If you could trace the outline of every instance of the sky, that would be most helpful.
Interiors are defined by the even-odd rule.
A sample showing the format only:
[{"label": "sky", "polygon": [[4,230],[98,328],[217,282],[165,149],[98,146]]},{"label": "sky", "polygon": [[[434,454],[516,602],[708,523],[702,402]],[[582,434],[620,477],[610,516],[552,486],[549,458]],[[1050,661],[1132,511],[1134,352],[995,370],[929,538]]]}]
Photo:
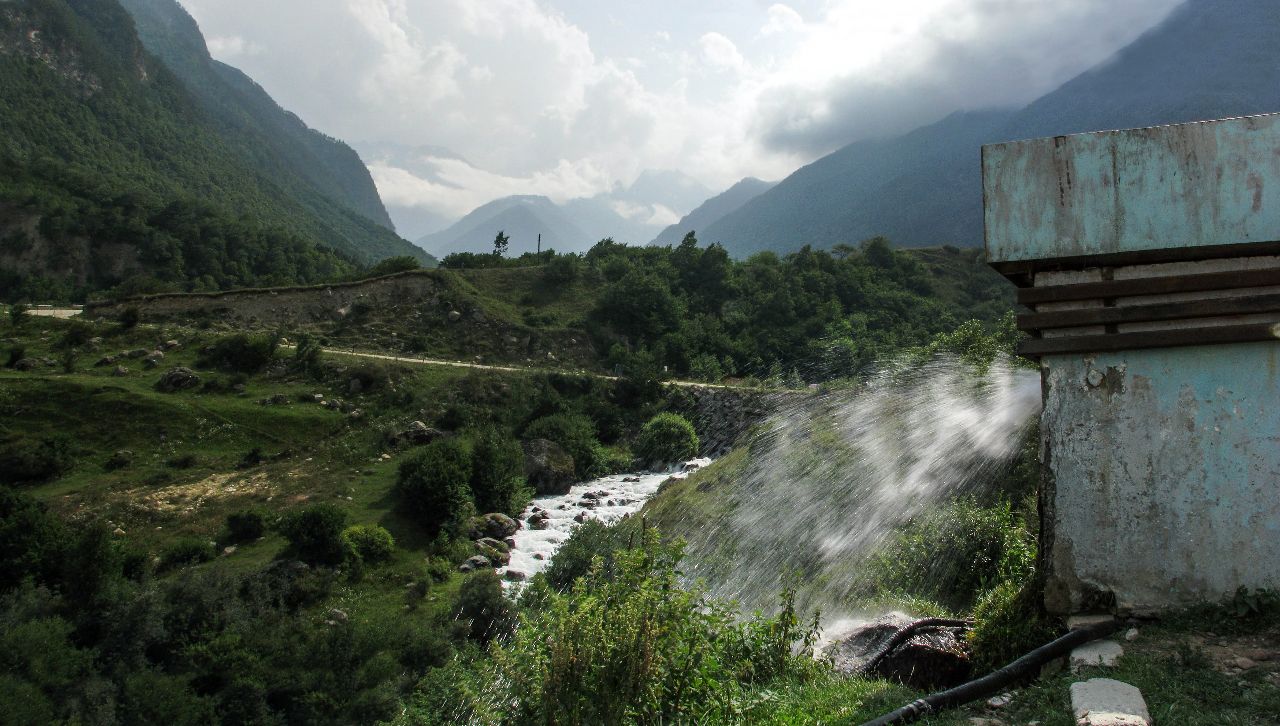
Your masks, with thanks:
[{"label": "sky", "polygon": [[319,130],[349,142],[362,154],[388,207],[451,220],[490,200],[512,194],[542,194],[559,201],[616,191],[647,169],[676,169],[718,191],[747,176],[774,180],[851,141],[900,134],[958,111],[1025,104],[1102,61],[1164,18],[1182,0],[790,0],[786,3],[736,0],[179,0],[200,24],[214,57],[244,70],[285,107]]}]

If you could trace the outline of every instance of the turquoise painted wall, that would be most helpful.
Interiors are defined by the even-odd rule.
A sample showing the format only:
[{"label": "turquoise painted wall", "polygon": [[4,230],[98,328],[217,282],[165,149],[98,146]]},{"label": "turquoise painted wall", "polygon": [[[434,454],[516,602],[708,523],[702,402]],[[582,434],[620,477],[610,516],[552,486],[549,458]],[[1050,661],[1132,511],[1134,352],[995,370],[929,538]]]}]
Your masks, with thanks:
[{"label": "turquoise painted wall", "polygon": [[1280,114],[1154,128],[1093,133],[991,145],[982,148],[987,252],[992,262],[1016,261],[1130,251],[1280,240]]},{"label": "turquoise painted wall", "polygon": [[1270,342],[1132,351],[1084,356],[1050,356],[1042,361],[1046,400],[1042,422],[1054,515],[1046,605],[1056,612],[1074,612],[1087,605],[1092,592],[1112,592],[1120,610],[1157,611],[1171,606],[1228,597],[1239,587],[1280,587],[1280,344]]}]

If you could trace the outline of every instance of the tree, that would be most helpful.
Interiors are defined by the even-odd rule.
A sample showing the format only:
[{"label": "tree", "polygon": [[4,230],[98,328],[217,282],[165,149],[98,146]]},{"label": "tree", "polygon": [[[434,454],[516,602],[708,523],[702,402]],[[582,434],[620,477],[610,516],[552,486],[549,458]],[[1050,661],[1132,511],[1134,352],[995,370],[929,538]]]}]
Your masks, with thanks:
[{"label": "tree", "polygon": [[495,237],[493,245],[495,249],[493,253],[495,257],[505,257],[508,251],[509,243],[509,236],[505,235],[504,230],[500,230]]},{"label": "tree", "polygon": [[501,512],[514,515],[519,513],[525,503],[519,495],[525,483],[523,471],[523,451],[515,441],[505,438],[496,431],[491,429],[483,432],[477,437],[473,447],[473,469],[471,488],[477,508],[482,512]]},{"label": "tree", "polygon": [[643,426],[636,447],[636,452],[644,463],[668,464],[686,460],[696,456],[699,445],[699,440],[693,426],[688,421],[678,414],[668,412],[656,415]]},{"label": "tree", "polygon": [[417,455],[400,464],[395,490],[402,508],[432,535],[443,529],[466,521],[475,509],[470,486],[472,471],[471,454],[460,441],[453,439],[436,440],[423,447]]},{"label": "tree", "polygon": [[346,522],[346,514],[333,504],[321,503],[297,510],[289,511],[279,520],[278,529],[288,540],[300,559],[314,563],[336,565],[346,559],[347,551],[342,535]]}]

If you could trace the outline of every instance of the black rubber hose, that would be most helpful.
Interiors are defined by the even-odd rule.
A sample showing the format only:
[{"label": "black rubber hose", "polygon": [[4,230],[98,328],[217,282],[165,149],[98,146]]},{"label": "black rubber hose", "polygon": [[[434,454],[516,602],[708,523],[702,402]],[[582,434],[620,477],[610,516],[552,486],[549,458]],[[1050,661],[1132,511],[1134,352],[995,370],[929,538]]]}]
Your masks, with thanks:
[{"label": "black rubber hose", "polygon": [[913,622],[896,633],[878,652],[865,663],[860,672],[865,676],[873,673],[882,660],[900,645],[908,640],[922,629],[947,627],[967,629],[973,625],[972,621],[968,620],[941,618],[925,618]]},{"label": "black rubber hose", "polygon": [[997,693],[1007,685],[1023,678],[1050,661],[1069,654],[1074,648],[1110,634],[1121,626],[1121,621],[1114,620],[1073,631],[1021,657],[1010,664],[983,677],[956,687],[927,696],[871,721],[866,722],[861,726],[886,726],[910,723],[926,715],[965,704]]}]

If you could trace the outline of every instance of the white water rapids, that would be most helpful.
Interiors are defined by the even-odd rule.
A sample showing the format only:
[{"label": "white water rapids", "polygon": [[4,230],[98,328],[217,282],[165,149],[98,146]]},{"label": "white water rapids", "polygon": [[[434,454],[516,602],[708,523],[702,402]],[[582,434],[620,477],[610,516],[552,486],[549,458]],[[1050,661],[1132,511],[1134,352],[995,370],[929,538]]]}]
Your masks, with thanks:
[{"label": "white water rapids", "polygon": [[[646,501],[655,494],[663,482],[671,478],[682,479],[712,461],[706,458],[697,458],[684,463],[673,471],[620,474],[612,475],[574,485],[567,494],[536,497],[520,516],[521,528],[514,534],[515,547],[510,551],[510,564],[497,570],[504,578],[509,570],[530,577],[546,569],[558,548],[584,520],[591,519],[610,524],[640,510]],[[546,512],[545,528],[535,528],[529,521],[539,512]]]}]

